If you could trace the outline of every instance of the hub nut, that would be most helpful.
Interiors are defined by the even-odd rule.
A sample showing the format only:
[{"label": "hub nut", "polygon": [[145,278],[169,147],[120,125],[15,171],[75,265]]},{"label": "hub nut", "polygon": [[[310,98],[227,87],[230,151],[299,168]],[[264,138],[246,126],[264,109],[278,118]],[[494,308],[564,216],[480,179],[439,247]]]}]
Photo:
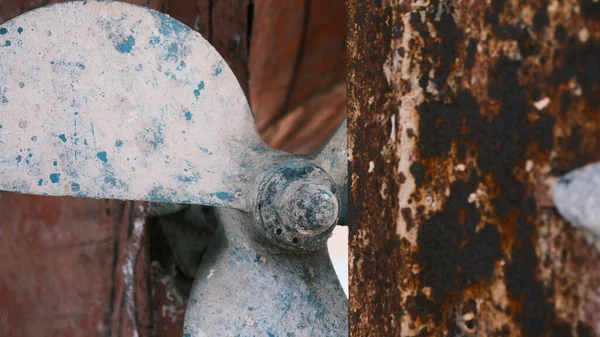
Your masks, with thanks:
[{"label": "hub nut", "polygon": [[306,161],[294,161],[285,164],[275,169],[274,173],[265,177],[259,191],[258,200],[255,211],[256,222],[259,228],[268,239],[280,247],[295,250],[314,250],[322,247],[331,234],[338,221],[339,211],[339,205],[335,187],[329,176],[320,168]]}]

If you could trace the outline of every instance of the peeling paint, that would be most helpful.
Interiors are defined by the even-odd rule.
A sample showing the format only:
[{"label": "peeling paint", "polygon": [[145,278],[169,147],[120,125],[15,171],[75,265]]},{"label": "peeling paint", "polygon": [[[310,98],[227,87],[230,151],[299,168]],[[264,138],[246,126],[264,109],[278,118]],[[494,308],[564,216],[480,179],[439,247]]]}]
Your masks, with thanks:
[{"label": "peeling paint", "polygon": [[[544,3],[512,0],[487,2],[432,0],[421,6],[400,1],[384,2],[349,2],[348,44],[349,66],[349,142],[352,177],[350,228],[351,237],[350,296],[351,335],[454,336],[599,336],[597,322],[598,303],[588,295],[599,288],[597,245],[556,215],[556,210],[543,205],[547,179],[599,159],[600,133],[598,96],[600,73],[592,60],[599,57],[600,27],[597,17],[590,18],[579,12],[580,0]],[[584,24],[589,34],[584,40],[579,35]],[[390,129],[396,128],[398,138],[390,137]]]}]

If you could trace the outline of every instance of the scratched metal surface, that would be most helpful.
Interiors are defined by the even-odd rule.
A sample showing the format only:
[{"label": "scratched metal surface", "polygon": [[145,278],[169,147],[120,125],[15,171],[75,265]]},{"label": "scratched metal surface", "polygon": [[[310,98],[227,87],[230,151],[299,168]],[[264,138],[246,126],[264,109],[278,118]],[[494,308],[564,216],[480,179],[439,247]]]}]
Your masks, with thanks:
[{"label": "scratched metal surface", "polygon": [[3,177],[0,189],[25,193],[62,196],[67,195],[102,198],[129,199],[230,206],[245,209],[246,181],[252,178],[248,173],[255,168],[252,152],[263,152],[267,149],[255,130],[253,118],[244,95],[234,75],[211,45],[194,31],[164,14],[124,3],[91,1],[57,4],[27,13],[1,26],[0,69],[0,153],[0,173]]},{"label": "scratched metal surface", "polygon": [[286,252],[264,244],[248,233],[254,220],[247,214],[233,209],[217,208],[216,212],[221,224],[204,258],[191,291],[185,318],[184,337],[235,336],[312,336],[335,337],[348,336],[347,300],[330,259],[326,245],[311,253]]},{"label": "scratched metal surface", "polygon": [[559,215],[548,195],[548,182],[569,171],[600,160],[600,14],[600,2],[589,0],[538,1],[530,0],[474,1],[465,0],[395,1],[352,1],[348,1],[348,89],[350,168],[350,322],[352,336],[402,336],[583,337],[600,336],[600,254],[598,241],[586,230],[575,227]]}]

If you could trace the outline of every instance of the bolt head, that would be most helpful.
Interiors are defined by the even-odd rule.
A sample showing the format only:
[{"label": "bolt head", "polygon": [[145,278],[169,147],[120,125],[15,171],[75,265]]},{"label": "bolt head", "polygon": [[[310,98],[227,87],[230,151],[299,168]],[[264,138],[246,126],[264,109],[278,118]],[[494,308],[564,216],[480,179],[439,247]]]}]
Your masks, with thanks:
[{"label": "bolt head", "polygon": [[338,204],[336,196],[330,191],[328,187],[318,184],[303,182],[294,182],[287,187],[281,198],[281,207],[280,211],[282,220],[297,228],[298,232],[305,234],[311,234],[315,232],[321,232],[328,229],[336,223],[338,215]]},{"label": "bolt head", "polygon": [[266,173],[259,188],[258,198],[255,208],[255,218],[258,231],[273,244],[279,247],[297,251],[311,251],[322,249],[331,235],[339,218],[339,197],[336,193],[335,185],[327,173],[321,168],[305,160],[294,160],[283,164]]}]

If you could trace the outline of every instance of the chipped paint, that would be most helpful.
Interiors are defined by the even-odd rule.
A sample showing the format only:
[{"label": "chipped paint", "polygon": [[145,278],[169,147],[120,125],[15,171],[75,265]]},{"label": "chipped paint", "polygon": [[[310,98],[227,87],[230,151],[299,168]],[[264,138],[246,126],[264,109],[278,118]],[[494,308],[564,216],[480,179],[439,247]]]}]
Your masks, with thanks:
[{"label": "chipped paint", "polygon": [[[2,37],[13,42],[9,50],[0,48],[0,76],[6,84],[0,88],[0,122],[3,126],[0,147],[5,158],[16,158],[23,147],[30,148],[38,160],[31,162],[32,170],[23,170],[13,161],[0,161],[0,174],[11,178],[0,181],[0,189],[25,193],[52,195],[72,195],[73,191],[63,188],[62,183],[80,185],[77,194],[90,197],[147,200],[154,195],[162,201],[231,206],[247,210],[247,198],[252,188],[253,172],[270,161],[265,158],[280,156],[276,151],[261,151],[262,160],[246,160],[243,168],[235,158],[249,157],[254,148],[267,149],[255,130],[253,117],[243,93],[233,74],[221,57],[198,33],[166,15],[147,9],[117,2],[74,2],[54,5],[29,12],[2,25]],[[191,163],[202,180],[202,185],[178,178]],[[59,174],[61,184],[38,184],[38,180],[51,174],[57,181]],[[196,149],[211,155],[208,162]],[[53,167],[54,158],[60,158],[62,165]],[[181,113],[185,117],[176,121],[170,117]],[[28,27],[39,27],[43,21],[43,27],[22,33]],[[156,194],[158,186],[169,193]],[[99,88],[95,83],[111,83]],[[39,50],[44,50],[44,58],[38,56]]]},{"label": "chipped paint", "polygon": [[[226,206],[240,210],[220,209],[229,234],[228,253],[220,254],[220,248],[207,252],[197,276],[194,288],[186,314],[185,333],[189,335],[236,333],[279,336],[292,330],[314,336],[345,335],[347,331],[347,301],[329,258],[323,239],[311,252],[281,252],[259,235],[252,210],[267,197],[256,194],[263,175],[285,163],[291,163],[292,168],[278,173],[291,179],[300,159],[310,167],[320,171],[327,186],[320,184],[305,192],[311,204],[297,205],[291,211],[306,219],[300,229],[304,241],[314,231],[325,240],[339,218],[346,217],[346,123],[339,128],[328,144],[312,156],[296,156],[269,149],[259,137],[254,126],[254,120],[243,93],[232,72],[212,47],[196,32],[164,14],[117,2],[72,2],[36,9],[2,25],[12,42],[10,50],[0,49],[0,76],[3,80],[0,120],[2,127],[0,151],[11,160],[0,160],[0,189],[33,194],[143,200],[155,202]],[[122,270],[125,286],[125,308],[132,319],[134,333],[140,328],[131,315],[135,279],[133,274],[143,227],[136,219],[131,228],[132,246],[128,247]],[[164,306],[164,314],[175,317],[177,307]],[[34,27],[23,36],[15,27]],[[248,301],[238,300],[241,290],[249,296]],[[326,223],[322,231],[316,225]],[[220,259],[215,265],[209,259]]]},{"label": "chipped paint", "polygon": [[[547,202],[547,180],[585,164],[599,161],[600,134],[598,93],[600,78],[596,60],[600,55],[600,26],[597,15],[600,3],[589,0],[547,1],[422,1],[419,5],[404,1],[349,1],[348,41],[349,145],[351,173],[350,258],[350,315],[352,336],[599,336],[597,291],[599,283],[597,244],[585,232],[571,227]],[[396,127],[398,138],[390,138],[390,129]]]}]

